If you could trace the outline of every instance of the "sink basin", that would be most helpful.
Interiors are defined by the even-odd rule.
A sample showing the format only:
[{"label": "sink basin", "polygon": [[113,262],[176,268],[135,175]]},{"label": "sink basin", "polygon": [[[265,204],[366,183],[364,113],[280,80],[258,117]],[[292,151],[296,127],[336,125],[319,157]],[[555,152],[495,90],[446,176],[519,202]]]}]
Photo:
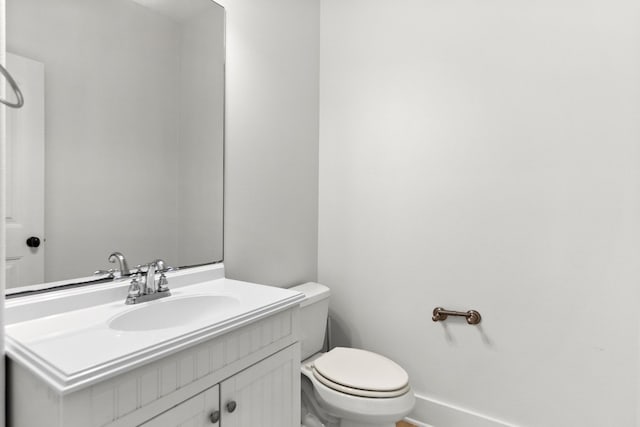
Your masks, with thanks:
[{"label": "sink basin", "polygon": [[239,300],[230,296],[216,295],[195,295],[186,297],[178,297],[170,296],[165,299],[153,301],[113,317],[109,323],[109,328],[121,331],[139,331],[172,328],[209,319],[214,320],[221,317],[240,304]]}]

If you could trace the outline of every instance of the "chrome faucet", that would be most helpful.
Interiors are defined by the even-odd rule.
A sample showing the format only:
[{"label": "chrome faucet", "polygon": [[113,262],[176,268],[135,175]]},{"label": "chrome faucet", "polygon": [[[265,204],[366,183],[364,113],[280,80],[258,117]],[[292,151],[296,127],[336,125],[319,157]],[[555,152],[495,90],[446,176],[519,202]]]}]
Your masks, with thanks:
[{"label": "chrome faucet", "polygon": [[114,252],[109,255],[108,259],[110,263],[118,262],[119,265],[120,277],[126,276],[130,276],[130,271],[126,260],[124,256],[121,252]]},{"label": "chrome faucet", "polygon": [[[158,259],[144,266],[138,266],[137,271],[131,281],[127,297],[125,303],[129,305],[152,300],[169,296],[171,295],[168,286],[168,281],[165,274],[169,269],[165,268],[164,260]],[[157,283],[155,279],[156,272],[160,272],[160,277]],[[146,267],[146,275],[142,279],[142,273],[143,267]]]}]

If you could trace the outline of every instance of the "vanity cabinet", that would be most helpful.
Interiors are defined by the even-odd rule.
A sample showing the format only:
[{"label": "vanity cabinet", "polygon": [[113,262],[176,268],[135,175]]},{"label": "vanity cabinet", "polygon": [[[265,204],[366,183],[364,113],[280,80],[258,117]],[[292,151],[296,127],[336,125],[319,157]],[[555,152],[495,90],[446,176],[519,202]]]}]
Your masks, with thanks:
[{"label": "vanity cabinet", "polygon": [[294,357],[294,348],[290,347],[226,380],[220,384],[221,417],[224,427],[245,427],[249,426],[276,427],[294,425],[299,427],[300,397],[300,361]]},{"label": "vanity cabinet", "polygon": [[[298,341],[299,307],[295,306],[243,326],[223,332],[216,336],[169,355],[157,354],[154,360],[138,361],[136,366],[116,375],[111,374],[76,389],[63,392],[53,389],[41,375],[8,358],[9,416],[9,427],[132,427],[215,426],[209,415],[216,410],[220,413],[220,425],[227,427],[298,427],[300,423],[300,345]],[[235,401],[235,409],[231,411],[233,405],[226,405]]]},{"label": "vanity cabinet", "polygon": [[291,425],[297,421],[292,419],[294,411],[292,405],[296,391],[293,386],[293,375],[298,375],[297,371],[292,373],[292,365],[296,365],[294,358],[294,347],[289,347],[227,379],[220,384],[210,388],[152,419],[140,427],[205,427],[220,426],[220,422],[226,427],[258,426],[265,427],[277,427]]}]

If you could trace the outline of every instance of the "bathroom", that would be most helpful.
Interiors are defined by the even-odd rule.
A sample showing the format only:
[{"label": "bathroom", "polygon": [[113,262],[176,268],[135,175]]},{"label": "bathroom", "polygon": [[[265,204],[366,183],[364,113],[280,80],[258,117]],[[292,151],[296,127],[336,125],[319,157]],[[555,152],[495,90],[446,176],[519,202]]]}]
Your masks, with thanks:
[{"label": "bathroom", "polygon": [[[224,263],[226,277],[284,288],[311,281],[331,288],[332,344],[363,348],[387,356],[407,370],[417,400],[409,419],[432,427],[535,426],[639,426],[637,309],[640,245],[640,142],[640,49],[640,5],[631,1],[475,1],[226,0],[226,57],[224,201]],[[465,311],[473,308],[482,314],[482,323],[472,326],[456,319],[433,323],[432,310],[438,306]]]}]

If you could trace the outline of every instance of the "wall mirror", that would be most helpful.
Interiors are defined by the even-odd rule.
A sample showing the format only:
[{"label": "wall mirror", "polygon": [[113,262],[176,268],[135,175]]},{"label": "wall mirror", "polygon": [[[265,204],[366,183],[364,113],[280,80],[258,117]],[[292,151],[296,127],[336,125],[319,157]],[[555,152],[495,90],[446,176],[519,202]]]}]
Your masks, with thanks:
[{"label": "wall mirror", "polygon": [[222,250],[225,27],[224,8],[210,0],[6,0],[7,66],[22,89],[26,100],[23,109],[6,111],[7,173],[7,295],[23,294],[32,290],[107,279],[93,272],[116,267],[106,259],[111,252],[122,251],[131,267],[161,258],[170,266],[183,267],[222,261]]}]

